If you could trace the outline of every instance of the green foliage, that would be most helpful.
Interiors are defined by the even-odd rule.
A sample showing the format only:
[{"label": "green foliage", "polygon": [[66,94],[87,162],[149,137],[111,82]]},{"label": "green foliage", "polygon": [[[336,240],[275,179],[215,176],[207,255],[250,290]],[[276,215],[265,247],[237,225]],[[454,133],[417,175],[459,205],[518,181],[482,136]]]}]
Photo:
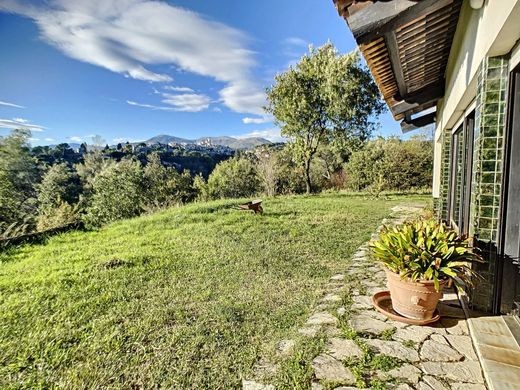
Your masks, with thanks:
[{"label": "green foliage", "polygon": [[413,281],[422,280],[433,280],[438,291],[441,281],[453,280],[459,288],[464,283],[471,285],[471,277],[475,275],[468,264],[482,261],[481,257],[475,252],[471,245],[471,239],[458,236],[456,232],[448,228],[444,223],[440,223],[434,220],[421,220],[412,222],[407,222],[400,226],[389,228],[384,228],[380,235],[379,239],[370,244],[374,256],[384,264],[388,269],[404,278],[408,278]]},{"label": "green foliage", "polygon": [[208,190],[210,197],[214,199],[221,198],[230,198],[249,197],[258,192],[259,186],[259,182],[254,165],[248,159],[236,157],[220,163],[216,167],[208,179]]},{"label": "green foliage", "polygon": [[81,189],[81,188],[77,174],[63,163],[51,166],[44,175],[40,184],[36,187],[39,205],[40,209],[51,208],[57,206],[62,201],[72,204],[77,203]]},{"label": "green foliage", "polygon": [[81,220],[79,204],[72,205],[64,201],[60,201],[51,207],[41,209],[38,218],[37,230],[42,231],[65,225],[78,222]]},{"label": "green foliage", "polygon": [[294,145],[293,149],[295,160],[303,167],[306,180],[306,189],[309,193],[312,188],[310,172],[312,160],[320,145],[334,142],[339,139],[357,139],[363,141],[368,139],[374,126],[372,119],[383,111],[384,107],[381,101],[379,92],[368,70],[362,66],[359,56],[356,52],[341,56],[331,43],[316,49],[311,47],[309,53],[301,58],[300,62],[275,78],[275,85],[267,90],[268,105],[265,109],[274,116],[277,124],[281,127],[282,134],[290,139]]},{"label": "green foliage", "polygon": [[28,225],[33,225],[36,208],[36,196],[34,188],[34,184],[39,181],[39,172],[36,164],[36,160],[30,155],[30,147],[28,142],[31,135],[30,130],[13,130],[11,134],[5,137],[0,137],[0,231],[4,230],[13,223],[24,223]]},{"label": "green foliage", "polygon": [[199,201],[207,201],[211,199],[209,192],[208,184],[207,183],[202,176],[203,175],[196,175],[193,181],[193,187],[196,194],[197,194],[196,199]]},{"label": "green foliage", "polygon": [[90,204],[87,209],[86,222],[92,226],[100,226],[106,223],[120,219],[133,217],[139,215],[143,209],[142,201],[144,197],[145,192],[142,168],[140,162],[129,160],[123,160],[120,162],[106,166],[103,170],[94,176],[92,183],[92,198]]},{"label": "green foliage", "polygon": [[404,141],[398,138],[393,137],[388,139],[380,138],[368,142],[361,150],[353,152],[346,166],[349,187],[354,190],[367,190],[377,194],[386,190],[407,190],[431,187],[433,167],[433,141],[422,138],[414,138]]},{"label": "green foliage", "polygon": [[38,217],[37,230],[44,230],[77,221],[79,217],[79,209],[77,205],[73,206],[78,202],[81,186],[77,174],[69,168],[63,163],[52,166],[44,175],[42,181],[37,187],[38,206]]},{"label": "green foliage", "polygon": [[184,203],[193,199],[195,195],[193,190],[191,177],[187,171],[179,174],[175,168],[169,167],[165,167],[161,162],[159,155],[153,152],[148,158],[148,162],[144,170],[144,176],[143,174],[145,192],[144,197],[145,207],[149,209],[159,209]]},{"label": "green foliage", "polygon": [[275,196],[278,192],[279,178],[280,172],[279,153],[271,148],[262,146],[256,149],[255,154],[257,160],[256,165],[256,170],[263,190],[267,196]]}]

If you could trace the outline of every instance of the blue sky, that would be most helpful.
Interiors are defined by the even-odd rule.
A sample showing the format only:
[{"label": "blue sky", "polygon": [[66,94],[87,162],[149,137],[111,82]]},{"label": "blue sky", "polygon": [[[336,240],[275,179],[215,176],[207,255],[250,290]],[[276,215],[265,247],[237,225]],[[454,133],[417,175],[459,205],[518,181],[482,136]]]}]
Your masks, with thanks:
[{"label": "blue sky", "polygon": [[[332,1],[310,0],[265,0],[254,2],[239,0],[191,0],[163,2],[144,0],[59,0],[37,1],[0,0],[0,49],[3,54],[0,64],[0,135],[6,135],[13,127],[26,126],[33,130],[33,144],[53,144],[59,142],[90,142],[93,134],[99,134],[109,143],[144,140],[161,133],[188,138],[224,135],[236,136],[257,135],[277,140],[279,131],[261,109],[265,100],[264,89],[271,84],[275,74],[284,70],[307,50],[308,43],[318,46],[330,41],[343,53],[353,50],[356,44],[345,23],[337,14]],[[381,116],[381,135],[400,135],[399,125],[388,112]]]}]

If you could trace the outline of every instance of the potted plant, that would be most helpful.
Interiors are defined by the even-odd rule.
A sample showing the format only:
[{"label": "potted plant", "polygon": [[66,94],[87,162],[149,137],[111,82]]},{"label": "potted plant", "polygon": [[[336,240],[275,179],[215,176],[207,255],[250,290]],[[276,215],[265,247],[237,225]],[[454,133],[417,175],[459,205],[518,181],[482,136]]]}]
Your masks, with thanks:
[{"label": "potted plant", "polygon": [[453,282],[459,289],[464,285],[472,285],[472,277],[476,276],[469,263],[482,261],[481,257],[477,254],[471,244],[470,239],[462,237],[442,223],[431,220],[417,220],[392,228],[384,227],[378,240],[371,242],[370,246],[375,257],[384,264],[393,307],[396,312],[406,317],[421,320],[431,319],[442,294],[443,288],[448,284]]}]

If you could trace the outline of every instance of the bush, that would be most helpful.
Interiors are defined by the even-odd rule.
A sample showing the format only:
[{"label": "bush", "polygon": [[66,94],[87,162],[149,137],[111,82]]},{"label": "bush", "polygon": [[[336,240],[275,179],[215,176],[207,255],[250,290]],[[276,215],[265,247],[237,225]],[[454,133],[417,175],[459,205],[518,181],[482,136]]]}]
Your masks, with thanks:
[{"label": "bush", "polygon": [[77,221],[79,212],[78,207],[72,205],[77,204],[81,190],[78,175],[68,167],[65,163],[53,165],[44,175],[41,184],[37,185],[38,209],[38,215],[37,230],[44,230]]},{"label": "bush", "polygon": [[99,226],[106,223],[120,219],[133,217],[139,215],[143,210],[143,205],[142,201],[145,194],[143,180],[143,170],[139,162],[131,160],[123,160],[120,162],[107,166],[95,176],[92,182],[92,197],[85,219],[86,223],[91,226]]},{"label": "bush", "polygon": [[192,185],[192,179],[188,171],[184,171],[181,175],[175,168],[163,166],[158,153],[152,153],[148,158],[148,163],[144,169],[145,201],[145,207],[148,209],[159,209],[187,202],[191,200],[196,196]]},{"label": "bush", "polygon": [[211,198],[230,198],[249,197],[255,194],[259,188],[259,180],[254,165],[248,160],[244,158],[235,158],[219,163],[211,174],[208,179],[208,193]]},{"label": "bush", "polygon": [[60,201],[55,207],[43,209],[38,218],[37,230],[41,231],[50,229],[81,221],[80,212],[78,204],[72,205],[66,202]]},{"label": "bush", "polygon": [[400,191],[431,187],[433,170],[433,148],[432,141],[417,137],[405,141],[395,138],[385,139],[381,138],[368,142],[363,149],[353,153],[346,165],[348,187],[353,190],[366,190],[376,193],[386,190],[396,190]]}]

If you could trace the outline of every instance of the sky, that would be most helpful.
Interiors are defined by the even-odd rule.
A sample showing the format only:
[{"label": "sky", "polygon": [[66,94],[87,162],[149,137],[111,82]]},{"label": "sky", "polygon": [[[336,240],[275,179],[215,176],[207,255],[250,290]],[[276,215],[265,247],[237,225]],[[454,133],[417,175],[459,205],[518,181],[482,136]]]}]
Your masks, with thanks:
[{"label": "sky", "polygon": [[[255,2],[239,0],[179,0],[163,1],[141,0],[52,0],[40,1],[0,0],[0,50],[3,54],[0,63],[0,136],[8,134],[13,128],[24,127],[32,129],[32,145],[90,142],[95,134],[101,135],[109,144],[127,141],[133,142],[164,134],[193,139],[206,136],[260,136],[275,141],[280,140],[280,131],[262,109],[265,104],[265,88],[273,83],[274,76],[296,62],[308,49],[308,45],[320,46],[330,40],[342,54],[355,49],[356,44],[344,20],[338,16],[332,0],[264,0]],[[387,112],[380,117],[381,126],[378,135],[401,135],[399,124]]]}]

